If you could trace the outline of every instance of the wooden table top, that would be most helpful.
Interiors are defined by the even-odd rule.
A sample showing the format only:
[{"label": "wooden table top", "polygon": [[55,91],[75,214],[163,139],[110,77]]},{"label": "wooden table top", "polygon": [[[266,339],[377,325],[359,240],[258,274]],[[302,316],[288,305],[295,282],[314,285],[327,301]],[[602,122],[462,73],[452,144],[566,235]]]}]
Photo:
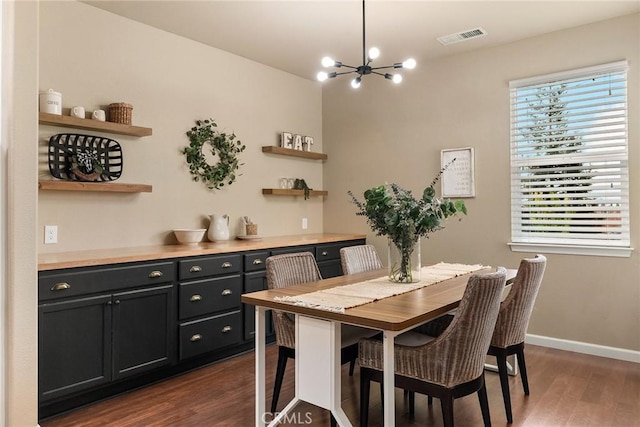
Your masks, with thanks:
[{"label": "wooden table top", "polygon": [[[275,301],[274,297],[295,296],[316,291],[359,282],[381,277],[389,274],[386,269],[351,275],[346,275],[314,282],[284,288],[254,292],[242,295],[242,302],[248,304],[352,324],[381,330],[400,331],[423,323],[440,316],[457,307],[463,295],[469,277],[474,274],[496,271],[492,268],[479,271],[454,278],[410,292],[347,309],[343,313],[339,313],[307,307],[298,306],[285,302]],[[507,269],[507,284],[513,283],[517,270]]]},{"label": "wooden table top", "polygon": [[42,254],[38,256],[38,271],[112,264],[131,262],[168,259],[204,255],[220,254],[282,247],[319,244],[353,240],[365,239],[367,235],[359,234],[325,233],[311,233],[310,234],[264,237],[260,239],[246,240],[232,240],[217,242],[204,242],[193,245],[160,245],[139,247],[117,248]]}]

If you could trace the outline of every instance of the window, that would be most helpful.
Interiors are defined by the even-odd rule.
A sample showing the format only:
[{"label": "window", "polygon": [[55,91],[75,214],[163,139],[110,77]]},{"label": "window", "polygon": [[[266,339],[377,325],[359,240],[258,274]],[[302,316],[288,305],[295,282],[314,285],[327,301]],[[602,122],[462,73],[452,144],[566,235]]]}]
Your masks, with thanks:
[{"label": "window", "polygon": [[627,118],[627,61],[510,82],[511,103],[511,208],[512,250],[534,252],[543,248],[548,252],[620,256],[630,256],[629,196]]}]

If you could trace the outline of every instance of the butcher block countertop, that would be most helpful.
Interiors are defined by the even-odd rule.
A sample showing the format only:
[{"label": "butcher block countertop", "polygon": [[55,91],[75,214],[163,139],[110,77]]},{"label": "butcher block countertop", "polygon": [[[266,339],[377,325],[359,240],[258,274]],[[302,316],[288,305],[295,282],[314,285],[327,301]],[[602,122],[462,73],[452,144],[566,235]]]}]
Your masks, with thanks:
[{"label": "butcher block countertop", "polygon": [[311,234],[265,237],[260,239],[248,240],[232,240],[221,242],[204,242],[193,245],[183,245],[179,244],[92,250],[42,254],[38,255],[38,270],[43,271],[69,268],[93,266],[184,257],[256,250],[282,247],[328,243],[350,240],[365,239],[366,235],[358,234],[318,233]]}]

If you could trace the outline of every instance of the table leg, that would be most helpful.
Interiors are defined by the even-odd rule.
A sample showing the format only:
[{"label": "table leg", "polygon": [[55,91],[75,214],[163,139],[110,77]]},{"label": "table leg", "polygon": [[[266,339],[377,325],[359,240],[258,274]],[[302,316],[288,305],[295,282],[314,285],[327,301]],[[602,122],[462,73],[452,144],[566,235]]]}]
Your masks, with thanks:
[{"label": "table leg", "polygon": [[265,389],[266,385],[265,376],[265,337],[266,309],[257,305],[255,308],[255,385],[255,396],[256,400],[255,405],[255,423],[256,427],[263,427],[268,419],[266,415],[266,393]]},{"label": "table leg", "polygon": [[394,344],[396,333],[388,331],[384,331],[383,336],[383,368],[384,400],[383,404],[384,414],[384,427],[395,427],[395,400],[394,391],[395,387]]}]

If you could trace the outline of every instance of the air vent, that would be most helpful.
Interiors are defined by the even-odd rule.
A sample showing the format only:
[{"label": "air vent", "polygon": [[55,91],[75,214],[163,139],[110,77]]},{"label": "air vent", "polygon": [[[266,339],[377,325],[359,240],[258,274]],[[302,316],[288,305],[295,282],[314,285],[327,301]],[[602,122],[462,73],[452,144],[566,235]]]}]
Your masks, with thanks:
[{"label": "air vent", "polygon": [[443,45],[448,45],[460,42],[474,38],[482,37],[487,34],[486,30],[478,27],[478,28],[463,31],[445,36],[438,37],[437,40]]}]

